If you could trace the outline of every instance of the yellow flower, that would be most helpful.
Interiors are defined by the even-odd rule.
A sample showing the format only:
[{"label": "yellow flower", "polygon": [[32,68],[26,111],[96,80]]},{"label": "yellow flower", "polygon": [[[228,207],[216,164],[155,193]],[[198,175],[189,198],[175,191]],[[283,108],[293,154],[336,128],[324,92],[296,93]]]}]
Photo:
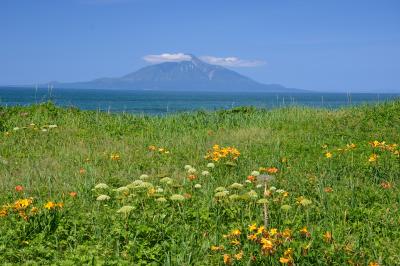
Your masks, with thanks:
[{"label": "yellow flower", "polygon": [[234,229],[233,231],[232,229],[231,235],[233,236],[237,236],[241,235],[241,231],[238,229]]},{"label": "yellow flower", "polygon": [[44,208],[49,209],[47,210],[54,209],[56,206],[57,205],[53,202],[50,201],[48,202],[44,205]]},{"label": "yellow flower", "polygon": [[268,239],[263,237],[262,236],[260,243],[264,245],[272,245],[270,246],[274,245],[271,243],[273,242]]},{"label": "yellow flower", "polygon": [[19,212],[20,218],[21,216],[24,220],[28,221],[29,218],[26,214],[24,210],[20,210]]},{"label": "yellow flower", "polygon": [[8,213],[7,209],[1,209],[0,212],[0,217],[4,217],[8,215]]},{"label": "yellow flower", "polygon": [[279,261],[283,264],[287,264],[291,261],[290,260],[289,258],[281,257]]},{"label": "yellow flower", "polygon": [[271,228],[269,232],[270,235],[273,236],[277,234],[278,232],[279,231],[275,228]]},{"label": "yellow flower", "polygon": [[391,183],[386,181],[382,181],[380,185],[382,185],[380,186],[385,189],[389,189],[393,186],[392,185]]},{"label": "yellow flower", "polygon": [[151,151],[153,151],[157,149],[156,147],[157,146],[151,145],[147,148]]},{"label": "yellow flower", "polygon": [[28,207],[32,202],[32,198],[28,198],[30,199],[23,199],[17,200],[14,204],[14,209],[24,209]]},{"label": "yellow flower", "polygon": [[234,255],[235,260],[241,260],[243,257],[243,251],[240,251],[240,252]]},{"label": "yellow flower", "polygon": [[206,159],[210,159],[216,162],[220,160],[221,158],[225,158],[229,161],[230,160],[236,160],[240,155],[240,153],[236,148],[232,147],[222,147],[222,149],[219,145],[215,144],[212,148],[212,149],[207,152],[206,156],[203,157]]},{"label": "yellow flower", "polygon": [[284,256],[287,257],[291,257],[291,256],[293,253],[293,249],[292,248],[288,248],[288,249],[284,251]]},{"label": "yellow flower", "polygon": [[351,144],[347,144],[346,146],[348,149],[352,149],[356,148],[356,145],[353,143],[349,143]]},{"label": "yellow flower", "polygon": [[377,160],[378,156],[377,154],[374,154],[370,155],[370,156],[368,160],[370,162],[375,162]]},{"label": "yellow flower", "polygon": [[116,161],[120,160],[120,155],[116,153],[114,153],[110,155],[110,159],[114,161]]},{"label": "yellow flower", "polygon": [[39,211],[37,207],[32,207],[31,210],[31,214],[35,214]]},{"label": "yellow flower", "polygon": [[255,223],[251,225],[250,224],[248,228],[250,232],[255,231],[257,229],[257,225]]},{"label": "yellow flower", "polygon": [[331,152],[326,152],[325,155],[325,157],[329,159],[333,157],[331,156],[333,156]]},{"label": "yellow flower", "polygon": [[272,241],[269,240],[265,238],[263,238],[261,239],[262,249],[265,250],[271,250],[273,249],[273,245]]},{"label": "yellow flower", "polygon": [[240,241],[236,239],[233,239],[230,243],[235,246],[236,246],[240,245]]},{"label": "yellow flower", "polygon": [[381,144],[379,141],[375,140],[372,142],[370,142],[371,146],[375,148],[376,147],[380,146]]},{"label": "yellow flower", "polygon": [[286,238],[290,238],[292,234],[292,231],[289,229],[288,228],[284,229],[284,231],[282,232],[282,236]]},{"label": "yellow flower", "polygon": [[265,227],[264,226],[260,226],[257,230],[257,234],[261,234],[265,231]]},{"label": "yellow flower", "polygon": [[224,246],[211,246],[210,250],[211,249],[213,251],[220,251],[224,250]]},{"label": "yellow flower", "polygon": [[367,265],[370,266],[379,266],[381,265],[377,262],[371,262]]},{"label": "yellow flower", "polygon": [[228,254],[224,254],[223,257],[224,264],[228,265],[231,264],[232,260],[231,261],[231,256]]},{"label": "yellow flower", "polygon": [[247,236],[248,239],[253,241],[257,240],[257,236],[255,234],[251,234]]},{"label": "yellow flower", "polygon": [[329,242],[328,243],[332,241],[332,233],[328,231],[323,235],[323,237],[325,242]]},{"label": "yellow flower", "polygon": [[311,235],[308,230],[307,227],[303,227],[300,231],[300,234],[305,237],[310,237]]}]

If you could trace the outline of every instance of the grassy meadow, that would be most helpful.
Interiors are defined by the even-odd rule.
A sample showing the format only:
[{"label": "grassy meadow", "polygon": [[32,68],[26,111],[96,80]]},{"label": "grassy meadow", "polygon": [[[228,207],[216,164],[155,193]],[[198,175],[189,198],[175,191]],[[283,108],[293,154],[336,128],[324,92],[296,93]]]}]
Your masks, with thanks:
[{"label": "grassy meadow", "polygon": [[264,110],[244,107],[221,111],[174,114],[163,117],[105,113],[58,107],[48,103],[26,107],[0,107],[0,263],[6,265],[280,265],[400,265],[400,163],[399,154],[400,132],[400,100],[385,103],[332,110],[298,107]]}]

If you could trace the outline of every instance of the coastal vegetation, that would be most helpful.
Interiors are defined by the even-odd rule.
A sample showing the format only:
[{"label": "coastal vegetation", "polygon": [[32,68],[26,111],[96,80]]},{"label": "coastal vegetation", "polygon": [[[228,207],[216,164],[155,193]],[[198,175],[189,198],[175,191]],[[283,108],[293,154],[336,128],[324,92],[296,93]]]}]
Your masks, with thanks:
[{"label": "coastal vegetation", "polygon": [[396,100],[378,104],[343,108],[335,110],[292,107],[268,110],[245,107],[210,112],[204,111],[156,116],[116,114],[57,107],[51,102],[24,107],[0,107],[0,263],[12,265],[54,264],[59,265],[343,265],[397,265],[400,260],[400,154],[400,100]]}]

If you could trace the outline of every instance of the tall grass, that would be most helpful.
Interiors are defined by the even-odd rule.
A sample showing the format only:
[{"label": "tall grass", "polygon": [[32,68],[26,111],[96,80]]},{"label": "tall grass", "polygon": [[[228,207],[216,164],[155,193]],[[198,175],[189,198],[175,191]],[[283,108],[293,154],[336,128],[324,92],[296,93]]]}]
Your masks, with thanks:
[{"label": "tall grass", "polygon": [[[263,206],[256,203],[259,198],[268,197],[270,228],[277,228],[281,233],[286,227],[293,231],[293,238],[283,245],[295,249],[288,264],[368,265],[375,262],[381,265],[396,265],[400,262],[399,193],[400,164],[397,147],[390,151],[370,144],[374,140],[387,144],[400,143],[400,100],[375,105],[362,106],[331,110],[297,107],[283,108],[270,111],[251,108],[239,108],[223,111],[186,113],[157,117],[84,111],[72,108],[59,108],[50,103],[23,107],[0,108],[0,205],[8,214],[0,217],[0,262],[14,264],[48,264],[141,265],[223,265],[223,254],[231,256],[233,264],[281,265],[282,249],[268,256],[261,253],[246,237],[247,227],[255,222],[259,227],[263,222]],[[264,188],[244,181],[253,172],[261,167],[277,167],[279,171],[269,185],[288,192],[285,198],[275,192],[265,197]],[[204,155],[215,145],[236,147],[242,154],[232,163],[215,162],[215,168],[208,168]],[[113,190],[138,180],[143,173],[149,176],[147,180],[157,192],[141,188],[122,193]],[[13,204],[18,200],[31,197],[33,202],[25,211],[25,220]],[[242,231],[239,247],[231,246],[226,236],[233,228]],[[230,193],[226,198],[215,199],[216,187],[225,187]],[[190,165],[197,169],[195,181],[189,180],[184,165]],[[48,201],[65,203],[63,207],[47,209],[43,207]],[[134,210],[126,214],[116,212],[124,205],[132,206]],[[174,193],[186,196],[183,202],[170,200]],[[302,238],[298,231],[306,226],[311,236]],[[245,188],[236,190],[228,187],[235,182],[243,184]],[[253,200],[245,195],[251,190],[256,191],[258,199]],[[303,206],[299,202],[301,196],[311,201],[311,205]],[[107,201],[96,201],[101,193],[112,197]],[[99,183],[106,183],[110,189],[93,189]],[[243,259],[235,260],[232,255],[243,250]],[[224,251],[212,251],[210,247],[224,245]],[[172,178],[173,184],[165,184],[161,180],[166,177]],[[373,153],[378,155],[377,161],[368,161]],[[333,235],[331,240],[323,238],[327,231]],[[201,176],[203,170],[209,171],[211,176]],[[110,159],[112,154],[121,156],[119,160]],[[31,206],[38,207],[38,212],[31,213]],[[168,201],[164,203],[154,200],[163,197]],[[158,147],[154,152],[147,148],[152,145]],[[159,152],[158,148],[165,148],[170,153]],[[23,186],[23,191],[16,191],[16,185]],[[291,209],[283,210],[281,205],[289,205]],[[307,244],[311,244],[306,253],[302,251]],[[236,193],[241,199],[228,198]],[[345,149],[352,142],[356,148]],[[326,158],[327,151],[333,154],[332,158]],[[75,198],[69,192],[78,192]]]}]

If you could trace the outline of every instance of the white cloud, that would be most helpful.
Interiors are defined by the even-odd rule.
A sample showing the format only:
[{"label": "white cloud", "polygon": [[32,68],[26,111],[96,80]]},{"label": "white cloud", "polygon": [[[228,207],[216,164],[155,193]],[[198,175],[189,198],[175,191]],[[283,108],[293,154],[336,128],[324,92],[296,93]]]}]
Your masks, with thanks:
[{"label": "white cloud", "polygon": [[[249,60],[241,59],[237,57],[228,57],[222,58],[224,57],[206,56],[201,56],[200,59],[205,62],[210,64],[231,67],[255,67],[267,64],[266,62],[261,60]],[[174,54],[166,53],[156,55],[147,55],[142,58],[149,63],[153,63],[172,62],[189,61],[193,58],[190,55],[182,53],[172,53]]]},{"label": "white cloud", "polygon": [[144,60],[150,63],[155,63],[170,62],[189,61],[191,60],[191,56],[186,54],[180,53],[171,54],[167,53],[162,53],[164,54],[156,55],[147,55],[143,57]]},{"label": "white cloud", "polygon": [[210,64],[225,66],[230,67],[255,67],[263,65],[267,64],[265,63],[267,62],[260,60],[248,60],[242,59],[235,57],[230,57],[222,58],[224,57],[205,56],[201,56],[200,59]]}]

